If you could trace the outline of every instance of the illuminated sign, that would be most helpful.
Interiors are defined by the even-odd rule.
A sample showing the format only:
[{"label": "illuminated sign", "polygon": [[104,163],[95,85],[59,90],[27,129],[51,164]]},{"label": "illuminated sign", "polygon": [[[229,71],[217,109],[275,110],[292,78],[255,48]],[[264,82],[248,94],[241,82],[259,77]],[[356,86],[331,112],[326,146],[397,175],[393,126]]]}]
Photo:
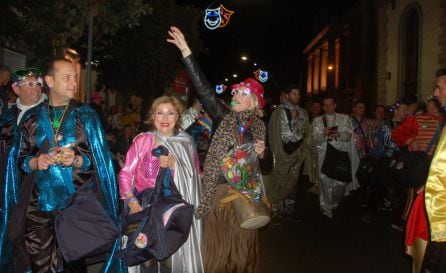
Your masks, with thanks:
[{"label": "illuminated sign", "polygon": [[253,72],[254,75],[257,80],[263,83],[267,81],[268,79],[268,72],[266,71],[264,71],[260,69],[257,69],[259,70]]},{"label": "illuminated sign", "polygon": [[222,94],[226,89],[228,87],[222,84],[218,85],[217,84],[215,89],[217,94]]},{"label": "illuminated sign", "polygon": [[213,30],[219,27],[224,27],[229,24],[230,18],[234,11],[229,10],[222,5],[221,4],[218,8],[210,9],[206,9],[205,12],[204,23],[207,28],[211,30]]}]

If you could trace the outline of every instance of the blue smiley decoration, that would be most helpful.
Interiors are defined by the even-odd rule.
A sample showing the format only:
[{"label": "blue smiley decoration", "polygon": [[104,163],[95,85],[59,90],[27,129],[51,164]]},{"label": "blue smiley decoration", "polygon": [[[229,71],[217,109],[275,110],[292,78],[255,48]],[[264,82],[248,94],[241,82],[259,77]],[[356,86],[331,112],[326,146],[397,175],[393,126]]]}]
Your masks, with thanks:
[{"label": "blue smiley decoration", "polygon": [[222,94],[226,89],[228,87],[222,84],[218,85],[216,85],[216,89],[215,89],[217,94]]},{"label": "blue smiley decoration", "polygon": [[221,4],[218,8],[210,9],[206,9],[205,12],[204,23],[207,28],[211,30],[213,30],[220,27],[224,27],[229,23],[231,15],[235,12],[230,10],[229,10],[222,5]]},{"label": "blue smiley decoration", "polygon": [[264,83],[268,80],[269,76],[267,71],[264,71],[260,69],[259,69],[253,73],[256,79],[261,82]]}]

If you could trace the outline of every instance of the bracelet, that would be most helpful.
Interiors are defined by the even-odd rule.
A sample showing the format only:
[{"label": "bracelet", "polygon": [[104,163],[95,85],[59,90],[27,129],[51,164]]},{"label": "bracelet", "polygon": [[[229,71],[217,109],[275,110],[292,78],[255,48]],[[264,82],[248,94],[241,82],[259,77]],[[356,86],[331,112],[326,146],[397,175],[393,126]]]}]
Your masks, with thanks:
[{"label": "bracelet", "polygon": [[136,197],[132,197],[125,200],[129,203],[135,202],[138,202],[138,199]]}]

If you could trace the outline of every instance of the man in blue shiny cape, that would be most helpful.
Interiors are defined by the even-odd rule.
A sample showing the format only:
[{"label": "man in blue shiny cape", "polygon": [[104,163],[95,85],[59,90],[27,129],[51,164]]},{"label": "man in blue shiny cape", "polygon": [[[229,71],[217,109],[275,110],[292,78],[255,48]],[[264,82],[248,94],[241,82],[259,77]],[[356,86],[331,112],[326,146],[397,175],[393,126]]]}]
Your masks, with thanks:
[{"label": "man in blue shiny cape", "polygon": [[19,128],[22,119],[26,119],[28,110],[43,102],[46,96],[40,92],[43,82],[40,69],[34,68],[24,68],[16,70],[12,74],[13,80],[12,87],[18,97],[15,105],[5,113],[0,116],[0,175],[2,183],[0,185],[0,272],[12,272],[12,247],[11,242],[7,237],[7,233],[11,217],[11,213],[19,201],[20,195],[19,191],[20,181],[17,169],[17,160],[20,148],[21,134]]},{"label": "man in blue shiny cape", "polygon": [[[54,59],[48,65],[45,80],[50,90],[49,95],[49,101],[31,110],[21,129],[22,135],[21,148],[19,160],[19,168],[26,174],[34,174],[35,182],[26,211],[26,245],[31,262],[32,271],[42,273],[58,271],[62,270],[66,273],[87,272],[84,259],[68,263],[62,260],[56,249],[55,237],[53,223],[57,211],[66,208],[70,198],[82,185],[89,184],[103,199],[107,213],[115,223],[119,227],[119,208],[116,179],[110,154],[102,127],[96,113],[89,106],[72,99],[77,91],[77,76],[74,66],[68,61],[64,59]],[[120,242],[117,237],[113,245],[101,271],[105,273],[117,273],[126,272],[126,268],[121,260],[114,259],[114,254],[120,247]]]}]

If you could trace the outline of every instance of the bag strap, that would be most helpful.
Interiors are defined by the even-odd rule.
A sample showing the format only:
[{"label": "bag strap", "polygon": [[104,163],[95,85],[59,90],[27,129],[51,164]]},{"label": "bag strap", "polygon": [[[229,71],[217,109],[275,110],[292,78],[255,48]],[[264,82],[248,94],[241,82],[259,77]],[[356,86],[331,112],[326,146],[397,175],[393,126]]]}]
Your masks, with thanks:
[{"label": "bag strap", "polygon": [[358,129],[359,129],[364,139],[365,143],[365,148],[367,155],[369,152],[369,151],[367,143],[367,139],[364,131],[361,125],[362,121],[364,121],[364,117],[361,122],[358,121],[356,117],[352,115],[352,116],[354,120],[357,124],[358,125]]},{"label": "bag strap", "polygon": [[292,130],[292,117],[291,110],[286,107],[283,107],[287,118],[287,122],[290,130]]},{"label": "bag strap", "polygon": [[434,135],[426,148],[424,152],[427,154],[428,154],[431,149],[438,139],[441,131],[442,131],[443,127],[444,127],[445,123],[446,122],[442,121],[436,131]]}]

